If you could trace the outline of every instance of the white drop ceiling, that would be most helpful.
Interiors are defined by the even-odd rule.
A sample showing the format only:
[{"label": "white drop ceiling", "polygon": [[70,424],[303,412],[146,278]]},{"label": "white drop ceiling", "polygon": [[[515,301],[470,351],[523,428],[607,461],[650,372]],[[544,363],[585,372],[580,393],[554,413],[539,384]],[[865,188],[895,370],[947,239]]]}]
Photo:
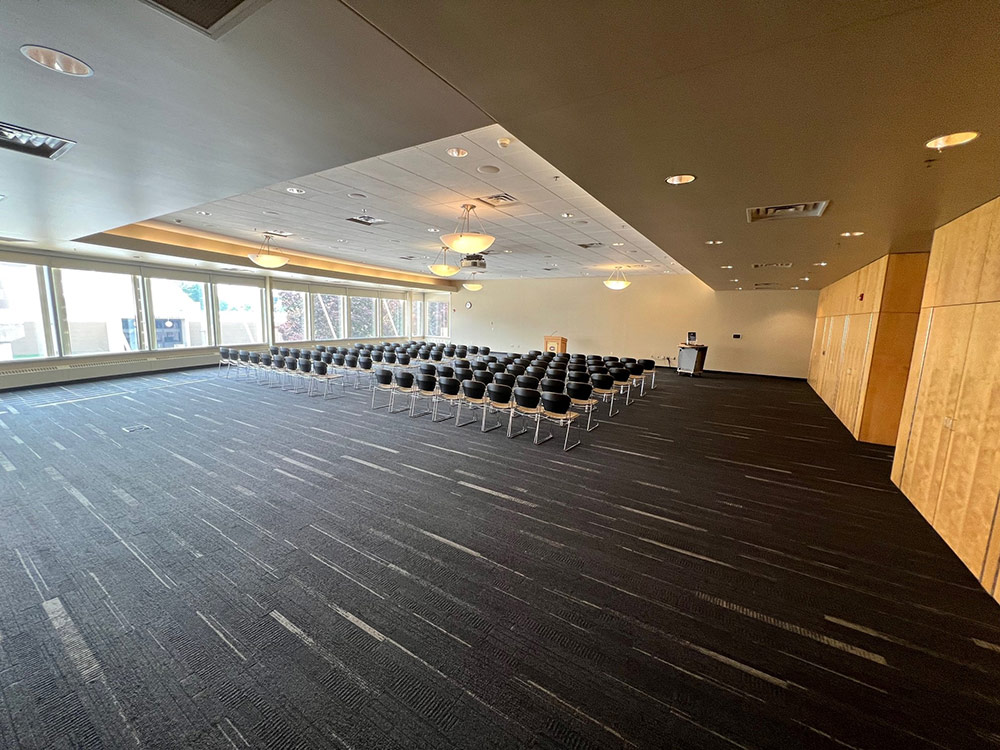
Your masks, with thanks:
[{"label": "white drop ceiling", "polygon": [[[473,203],[485,230],[498,238],[489,251],[484,278],[532,278],[609,275],[615,267],[622,266],[628,274],[687,273],[676,261],[498,124],[277,184],[267,188],[158,217],[157,221],[247,240],[259,240],[264,230],[292,232],[292,237],[276,239],[276,245],[305,253],[424,273],[442,247],[438,235],[454,231],[464,203]],[[477,199],[501,193],[512,195],[518,202],[497,208]],[[364,212],[386,222],[369,227],[347,220]],[[446,154],[449,148],[461,148],[469,154],[459,159]],[[505,149],[497,144],[500,138],[511,140]],[[599,242],[599,247],[580,247]]]}]

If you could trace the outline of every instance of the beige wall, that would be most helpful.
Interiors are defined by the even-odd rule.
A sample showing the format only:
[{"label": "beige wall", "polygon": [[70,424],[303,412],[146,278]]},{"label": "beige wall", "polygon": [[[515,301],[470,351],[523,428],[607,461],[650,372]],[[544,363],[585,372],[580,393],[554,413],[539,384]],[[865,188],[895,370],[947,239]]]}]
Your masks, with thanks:
[{"label": "beige wall", "polygon": [[[666,356],[676,365],[677,347],[689,331],[697,331],[699,341],[708,345],[707,369],[804,378],[807,374],[818,292],[800,291],[715,292],[691,274],[633,277],[631,287],[617,292],[606,289],[599,278],[540,279],[485,281],[482,291],[471,293],[463,290],[453,295],[452,340],[510,351],[542,349],[545,334],[566,336],[570,352],[611,354],[653,359],[666,366]],[[741,340],[733,340],[732,333],[742,333]],[[474,302],[471,311],[464,308],[467,301]]]}]

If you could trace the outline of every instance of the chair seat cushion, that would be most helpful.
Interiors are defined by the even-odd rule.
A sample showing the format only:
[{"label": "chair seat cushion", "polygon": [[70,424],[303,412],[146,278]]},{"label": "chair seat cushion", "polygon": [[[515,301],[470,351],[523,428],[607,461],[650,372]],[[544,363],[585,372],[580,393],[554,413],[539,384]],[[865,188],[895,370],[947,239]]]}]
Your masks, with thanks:
[{"label": "chair seat cushion", "polygon": [[532,415],[539,414],[542,410],[540,406],[533,407],[529,408],[520,406],[515,404],[514,409],[520,413]]},{"label": "chair seat cushion", "polygon": [[594,406],[599,402],[595,399],[571,399],[571,404],[575,406]]},{"label": "chair seat cushion", "polygon": [[485,404],[485,398],[474,398],[466,396],[462,396],[463,400],[469,403],[476,404]]},{"label": "chair seat cushion", "polygon": [[502,410],[511,409],[513,406],[512,402],[498,403],[490,401],[490,406],[495,409]]},{"label": "chair seat cushion", "polygon": [[561,413],[563,414],[543,410],[542,414],[548,419],[559,421],[571,421],[577,418],[580,415],[574,412]]},{"label": "chair seat cushion", "polygon": [[438,394],[439,398],[447,400],[457,400],[463,397],[459,394]]}]

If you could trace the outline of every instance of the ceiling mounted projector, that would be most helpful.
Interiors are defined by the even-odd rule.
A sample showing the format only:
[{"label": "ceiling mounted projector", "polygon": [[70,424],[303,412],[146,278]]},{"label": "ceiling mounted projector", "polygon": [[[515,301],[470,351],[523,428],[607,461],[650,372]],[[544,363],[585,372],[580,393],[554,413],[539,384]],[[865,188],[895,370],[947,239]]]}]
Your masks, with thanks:
[{"label": "ceiling mounted projector", "polygon": [[461,260],[461,267],[464,268],[486,269],[486,259],[483,255],[476,253],[478,254],[471,254],[464,256]]}]

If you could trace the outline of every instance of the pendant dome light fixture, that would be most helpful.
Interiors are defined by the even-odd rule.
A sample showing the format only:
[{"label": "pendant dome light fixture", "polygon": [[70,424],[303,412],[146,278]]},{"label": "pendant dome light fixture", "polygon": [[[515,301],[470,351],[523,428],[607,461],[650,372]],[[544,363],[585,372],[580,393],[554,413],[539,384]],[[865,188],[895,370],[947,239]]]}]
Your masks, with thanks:
[{"label": "pendant dome light fixture", "polygon": [[622,266],[617,266],[608,279],[604,280],[604,285],[608,288],[614,291],[623,290],[629,286],[631,282],[627,280],[622,269]]},{"label": "pendant dome light fixture", "polygon": [[248,257],[253,263],[264,268],[273,269],[279,268],[287,264],[290,259],[286,256],[272,252],[272,238],[270,234],[265,233],[263,241],[257,253],[248,254]]},{"label": "pendant dome light fixture", "polygon": [[[454,233],[447,234],[440,237],[441,241],[452,250],[463,255],[480,253],[488,249],[495,241],[495,237],[486,233],[484,228],[477,214],[475,214],[476,208],[475,204],[462,204],[463,212]],[[480,225],[480,232],[470,231],[470,221],[472,216],[475,216],[476,220]]]},{"label": "pendant dome light fixture", "polygon": [[476,281],[477,271],[470,274],[470,278],[467,282],[463,282],[463,287],[467,290],[471,292],[477,292],[483,288],[483,284]]},{"label": "pendant dome light fixture", "polygon": [[435,259],[434,263],[428,266],[429,270],[435,275],[443,277],[448,277],[453,276],[461,270],[460,266],[449,264],[447,255],[448,251],[448,246],[443,246]]}]

